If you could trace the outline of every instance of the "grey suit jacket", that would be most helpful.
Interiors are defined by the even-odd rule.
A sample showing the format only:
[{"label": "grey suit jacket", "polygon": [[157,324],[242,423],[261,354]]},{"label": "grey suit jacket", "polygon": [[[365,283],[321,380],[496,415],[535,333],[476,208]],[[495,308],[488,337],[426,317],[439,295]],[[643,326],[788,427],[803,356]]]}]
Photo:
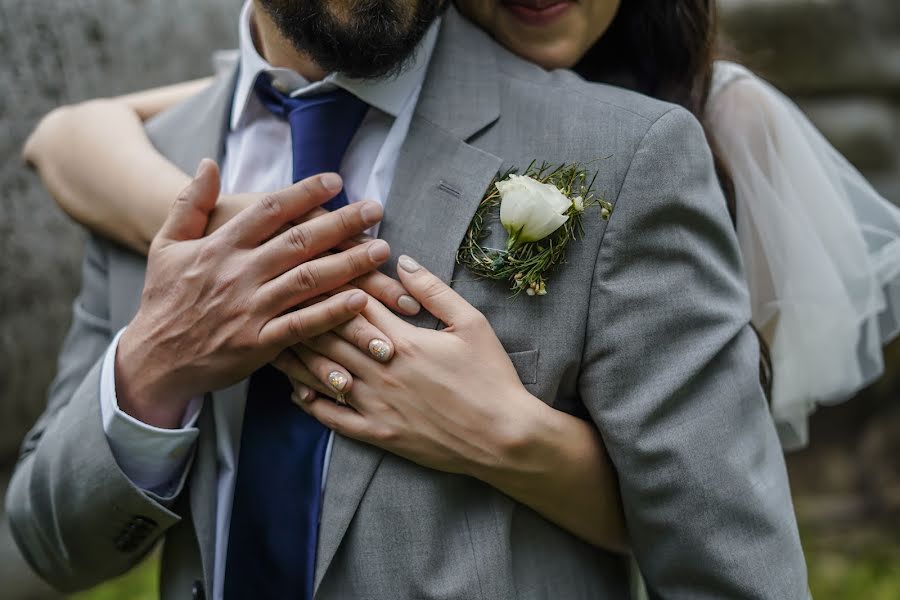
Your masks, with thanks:
[{"label": "grey suit jacket", "polygon": [[[548,73],[506,52],[451,9],[447,15],[398,167],[381,232],[395,252],[411,254],[453,286],[487,316],[530,392],[556,408],[594,420],[618,471],[635,555],[653,596],[672,598],[805,598],[806,576],[781,450],[758,383],[756,346],[736,242],[701,127],[685,110],[623,90],[586,83],[568,72]],[[13,531],[28,561],[50,582],[63,590],[81,589],[128,570],[163,537],[162,597],[188,598],[193,584],[210,587],[213,560],[217,461],[212,412],[243,406],[245,384],[212,394],[200,417],[200,438],[186,478],[164,498],[139,491],[119,470],[104,435],[99,410],[99,361],[114,332],[131,320],[138,306],[146,261],[99,238],[90,240],[85,260],[83,287],[46,411],[25,441],[7,500]],[[317,598],[575,599],[628,597],[627,560],[591,547],[478,480],[427,469],[367,445],[337,437],[325,491],[315,584]],[[453,260],[476,207],[496,172],[536,160],[586,162],[600,158],[596,188],[616,206],[608,223],[588,213],[585,238],[572,244],[567,263],[554,271],[548,296],[511,298],[505,284],[478,281]],[[163,115],[148,127],[152,139],[163,153],[189,173],[203,156],[219,156],[234,81],[226,77],[197,97]],[[416,318],[420,326],[438,326],[431,316]]]}]

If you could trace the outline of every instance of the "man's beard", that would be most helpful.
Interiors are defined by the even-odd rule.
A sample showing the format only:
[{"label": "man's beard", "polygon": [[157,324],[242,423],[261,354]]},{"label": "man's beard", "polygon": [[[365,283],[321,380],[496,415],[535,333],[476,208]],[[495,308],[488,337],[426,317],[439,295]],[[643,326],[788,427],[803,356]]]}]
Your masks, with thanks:
[{"label": "man's beard", "polygon": [[418,0],[414,8],[409,0],[259,0],[259,3],[270,16],[280,31],[298,51],[307,55],[324,71],[341,73],[354,78],[368,79],[391,75],[399,72],[445,4],[445,0]]}]

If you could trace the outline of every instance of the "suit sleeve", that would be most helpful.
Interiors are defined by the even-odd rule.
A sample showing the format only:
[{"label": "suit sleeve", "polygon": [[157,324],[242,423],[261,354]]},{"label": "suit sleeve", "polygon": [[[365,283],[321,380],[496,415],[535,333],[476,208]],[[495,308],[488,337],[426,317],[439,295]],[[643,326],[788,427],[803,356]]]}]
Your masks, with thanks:
[{"label": "suit sleeve", "polygon": [[600,429],[618,473],[633,548],[652,598],[807,598],[806,571],[791,500],[782,452],[758,377],[758,344],[749,324],[749,302],[737,242],[701,127],[686,110],[672,109],[651,126],[632,160],[599,250],[592,283],[587,340],[579,388],[590,413]]},{"label": "suit sleeve", "polygon": [[139,561],[155,544],[165,530],[179,521],[179,516],[169,509],[182,485],[181,480],[168,498],[146,493],[134,485],[118,466],[103,428],[100,399],[102,361],[113,337],[109,317],[107,264],[109,254],[104,243],[92,237],[88,242],[84,261],[82,289],[74,305],[74,319],[60,355],[58,373],[51,387],[46,410],[26,437],[7,493],[6,504],[13,536],[27,561],[50,584],[65,592],[83,589],[125,572]]}]

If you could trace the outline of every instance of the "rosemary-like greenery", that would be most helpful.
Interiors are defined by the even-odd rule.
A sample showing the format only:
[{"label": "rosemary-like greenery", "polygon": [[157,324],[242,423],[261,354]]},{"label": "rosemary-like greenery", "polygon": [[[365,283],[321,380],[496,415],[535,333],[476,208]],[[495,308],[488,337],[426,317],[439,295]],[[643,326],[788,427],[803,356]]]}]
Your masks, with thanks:
[{"label": "rosemary-like greenery", "polygon": [[[539,241],[519,244],[513,242],[503,249],[485,247],[480,244],[488,234],[488,222],[495,218],[499,224],[498,208],[503,198],[495,184],[506,179],[512,174],[518,174],[518,169],[511,169],[495,177],[477,210],[457,255],[457,263],[465,266],[478,277],[492,280],[509,281],[514,296],[524,291],[529,296],[541,296],[547,294],[547,279],[552,268],[565,260],[568,243],[584,235],[583,216],[590,207],[600,207],[600,218],[608,220],[614,207],[610,203],[594,195],[593,190],[596,174],[588,181],[588,172],[581,163],[553,166],[546,163],[537,164],[533,161],[523,173],[539,182],[554,185],[573,203],[565,214],[569,219],[554,232]],[[580,198],[581,202],[579,207],[575,201]]]}]

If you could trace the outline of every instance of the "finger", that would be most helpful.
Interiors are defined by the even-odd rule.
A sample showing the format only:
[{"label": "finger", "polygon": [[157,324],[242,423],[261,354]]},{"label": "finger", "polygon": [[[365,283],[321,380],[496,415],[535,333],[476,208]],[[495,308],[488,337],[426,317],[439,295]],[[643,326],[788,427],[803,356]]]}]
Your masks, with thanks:
[{"label": "finger", "polygon": [[463,325],[471,322],[482,314],[456,292],[437,277],[420,265],[410,257],[404,255],[398,259],[398,274],[401,282],[415,299],[419,301],[426,310],[450,327]]},{"label": "finger", "polygon": [[364,233],[361,233],[341,242],[334,247],[335,250],[342,251],[353,247],[376,239],[372,236]]},{"label": "finger", "polygon": [[297,345],[292,350],[302,365],[314,377],[315,385],[310,384],[324,395],[343,401],[343,396],[350,393],[353,385],[353,378],[347,369],[332,360],[317,353],[302,345]]},{"label": "finger", "polygon": [[374,369],[381,369],[385,367],[371,357],[367,351],[363,351],[341,337],[329,332],[306,340],[301,344],[304,348],[330,360],[333,364],[342,365],[342,369],[354,373],[356,377],[365,380],[367,376],[372,373]]},{"label": "finger", "polygon": [[374,271],[358,278],[352,283],[391,309],[406,315],[411,316],[418,314],[422,306],[407,291],[399,281],[378,271]]},{"label": "finger", "polygon": [[358,314],[365,306],[369,296],[359,291],[349,291],[329,298],[311,306],[286,313],[267,322],[259,333],[259,342],[264,346],[282,349],[295,345],[306,339],[314,337],[328,331]]},{"label": "finger", "polygon": [[209,159],[204,159],[200,164],[193,180],[178,196],[170,208],[167,218],[157,236],[160,240],[181,241],[200,238],[204,235],[211,214],[214,209],[220,193],[220,180],[219,169],[215,162]]},{"label": "finger", "polygon": [[[366,307],[360,314],[364,318],[374,327],[378,330],[385,333],[392,347],[394,346],[393,341],[396,337],[409,333],[410,330],[415,330],[414,326],[400,318],[386,306],[375,298],[369,297]],[[329,292],[326,296],[356,289],[353,285],[346,285]],[[317,301],[314,299],[306,302],[307,304]]]},{"label": "finger", "polygon": [[364,231],[381,220],[383,211],[380,205],[374,202],[358,202],[293,226],[262,245],[258,251],[259,257],[256,261],[262,275],[267,278],[274,278],[293,267],[335,247],[341,242]]},{"label": "finger", "polygon": [[377,361],[384,363],[389,362],[393,355],[393,346],[388,336],[370,323],[367,319],[359,315],[337,327],[331,332],[368,354]]},{"label": "finger", "polygon": [[304,179],[289,187],[265,196],[259,201],[244,210],[214,234],[226,236],[244,245],[252,247],[269,238],[282,227],[331,199],[340,192],[342,185],[341,177],[334,173],[325,173]]},{"label": "finger", "polygon": [[[291,380],[296,392],[298,385],[302,385],[313,391],[332,398],[336,399],[338,392],[330,385],[319,380],[307,367],[301,360],[296,352],[292,349],[288,348],[281,352],[277,358],[272,362],[273,366],[287,376]],[[345,373],[350,380],[349,385],[352,386],[352,377]]]},{"label": "finger", "polygon": [[341,435],[362,441],[366,441],[370,439],[368,422],[364,416],[349,406],[342,406],[321,397],[316,397],[306,402],[298,402],[298,406],[329,429]]},{"label": "finger", "polygon": [[303,263],[260,287],[257,291],[256,300],[265,314],[279,314],[313,297],[330,291],[341,286],[367,272],[374,270],[389,259],[390,247],[382,240],[377,240],[337,254],[328,255]]},{"label": "finger", "polygon": [[[380,331],[384,332],[392,341],[398,336],[403,335],[414,329],[414,326],[399,317],[381,302],[374,298],[369,297],[367,304],[361,315],[371,324]],[[350,286],[346,286],[335,291],[340,292],[355,289]]]}]

